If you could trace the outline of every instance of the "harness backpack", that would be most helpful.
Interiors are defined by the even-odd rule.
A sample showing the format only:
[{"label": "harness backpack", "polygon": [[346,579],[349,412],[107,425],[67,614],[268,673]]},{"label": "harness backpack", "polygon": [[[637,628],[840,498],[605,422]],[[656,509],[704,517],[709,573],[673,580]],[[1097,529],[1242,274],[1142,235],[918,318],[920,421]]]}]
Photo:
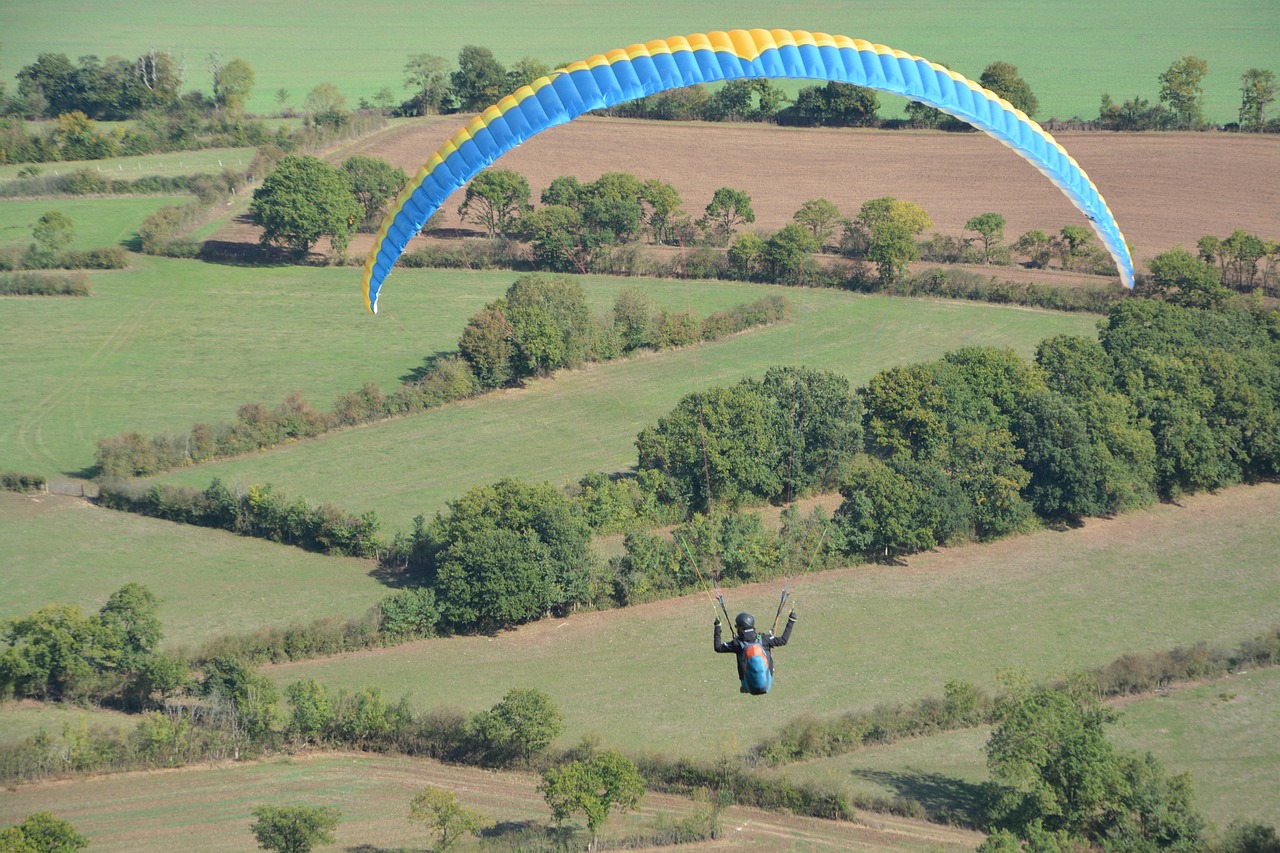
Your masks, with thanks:
[{"label": "harness backpack", "polygon": [[744,685],[751,694],[759,695],[768,693],[771,688],[772,679],[769,656],[767,651],[758,639],[746,647],[742,652],[743,658]]}]

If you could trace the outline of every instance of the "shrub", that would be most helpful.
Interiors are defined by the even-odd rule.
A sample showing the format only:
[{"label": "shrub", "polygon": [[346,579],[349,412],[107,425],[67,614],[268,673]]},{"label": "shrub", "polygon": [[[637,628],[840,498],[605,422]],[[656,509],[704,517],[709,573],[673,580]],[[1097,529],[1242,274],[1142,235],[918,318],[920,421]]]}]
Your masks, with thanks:
[{"label": "shrub", "polygon": [[24,493],[44,491],[47,484],[44,475],[23,472],[5,471],[0,473],[0,489]]}]

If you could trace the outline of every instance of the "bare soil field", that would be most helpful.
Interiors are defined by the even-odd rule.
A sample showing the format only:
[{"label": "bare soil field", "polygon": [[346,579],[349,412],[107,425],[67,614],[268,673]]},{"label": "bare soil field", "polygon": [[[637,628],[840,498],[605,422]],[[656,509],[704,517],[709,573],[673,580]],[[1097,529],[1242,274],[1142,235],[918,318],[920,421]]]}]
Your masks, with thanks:
[{"label": "bare soil field", "polygon": [[[917,202],[928,211],[938,232],[959,236],[968,218],[992,210],[1005,215],[1007,241],[1035,227],[1051,233],[1068,224],[1083,224],[1083,217],[1058,190],[1028,162],[983,133],[784,128],[771,125],[649,122],[586,117],[546,131],[501,158],[496,165],[523,173],[537,196],[558,175],[573,175],[586,182],[608,171],[625,171],[674,184],[695,219],[718,187],[730,186],[750,193],[759,228],[776,231],[808,199],[825,196],[851,217],[866,200],[889,195]],[[1205,233],[1226,236],[1239,227],[1270,240],[1280,235],[1280,138],[1216,133],[1119,133],[1068,131],[1054,135],[1102,190],[1139,262],[1177,244],[1190,248]],[[335,152],[335,161],[357,153],[381,157],[413,174],[466,120],[449,117],[400,125]],[[456,227],[460,193],[445,204],[446,226]],[[370,235],[359,235],[350,248],[353,255],[363,255],[371,243]]]}]

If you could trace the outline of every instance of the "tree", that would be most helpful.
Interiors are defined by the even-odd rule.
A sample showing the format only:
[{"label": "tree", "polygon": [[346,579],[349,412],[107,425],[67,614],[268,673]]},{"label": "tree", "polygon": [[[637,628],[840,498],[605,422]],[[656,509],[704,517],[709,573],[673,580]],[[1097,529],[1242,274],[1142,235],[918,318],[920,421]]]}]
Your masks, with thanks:
[{"label": "tree", "polygon": [[755,222],[755,216],[748,193],[723,186],[715,191],[712,199],[705,208],[705,216],[698,223],[708,234],[708,238],[718,245],[727,245],[737,225]]},{"label": "tree", "polygon": [[819,241],[808,231],[798,223],[793,222],[785,225],[765,242],[763,257],[771,269],[773,280],[786,282],[803,281],[807,262],[810,256],[820,248]]},{"label": "tree", "polygon": [[1039,229],[1033,229],[1021,235],[1013,245],[1014,250],[1028,258],[1028,264],[1033,268],[1046,268],[1052,255],[1053,243],[1045,232]]},{"label": "tree", "polygon": [[518,376],[545,375],[558,369],[580,366],[587,359],[592,333],[591,318],[584,291],[576,281],[567,277],[530,274],[521,277],[507,289],[504,310],[516,348],[514,362]]},{"label": "tree", "polygon": [[1069,269],[1077,259],[1088,256],[1093,238],[1093,232],[1088,228],[1082,225],[1067,225],[1062,228],[1059,235],[1060,239],[1056,241],[1056,246],[1063,269]]},{"label": "tree", "polygon": [[858,126],[874,126],[878,120],[877,113],[879,105],[878,97],[874,89],[841,82],[832,81],[820,87],[816,86],[804,87],[799,90],[795,103],[779,113],[779,121],[794,124],[837,127]]},{"label": "tree", "polygon": [[305,255],[320,237],[329,235],[338,254],[344,254],[348,240],[364,213],[352,192],[350,183],[338,170],[312,156],[289,155],[283,158],[254,194],[250,209],[254,222],[264,228],[260,241],[264,245],[280,245]]},{"label": "tree", "polygon": [[736,276],[744,280],[754,280],[762,271],[764,263],[766,248],[765,241],[754,233],[746,232],[737,236],[726,252],[726,257]]},{"label": "tree", "polygon": [[434,114],[443,111],[451,97],[451,93],[447,61],[443,58],[432,54],[422,53],[411,56],[404,67],[405,79],[404,86],[415,92],[411,102],[416,106],[420,115]]},{"label": "tree", "polygon": [[553,69],[542,61],[530,56],[526,56],[516,62],[507,72],[507,91],[514,91],[525,85],[530,85],[540,78],[549,75]]},{"label": "tree", "polygon": [[496,388],[504,386],[516,377],[513,359],[515,352],[514,334],[505,314],[505,301],[499,300],[487,306],[470,319],[459,340],[459,352],[470,365],[480,386],[484,388]]},{"label": "tree", "polygon": [[335,807],[318,807],[302,805],[284,806],[261,805],[251,811],[257,819],[251,829],[261,848],[282,853],[309,853],[316,844],[328,844],[334,841],[333,833],[341,819],[341,812]]},{"label": "tree", "polygon": [[1038,110],[1038,101],[1027,82],[1019,75],[1016,65],[998,60],[986,66],[979,79],[980,85],[996,93],[1029,117],[1033,117]]},{"label": "tree", "polygon": [[158,617],[158,599],[146,586],[130,582],[112,594],[99,612],[99,620],[103,634],[100,642],[109,649],[117,667],[124,670],[136,670],[146,658],[150,656],[162,637],[161,623]]},{"label": "tree", "polygon": [[69,853],[86,848],[90,845],[90,840],[77,832],[70,822],[58,818],[50,812],[39,812],[28,815],[20,824],[0,829],[0,853]]},{"label": "tree", "polygon": [[563,714],[545,691],[531,688],[513,688],[506,693],[501,701],[488,710],[475,715],[468,723],[468,731],[481,750],[486,764],[505,765],[517,760],[527,762],[534,755],[548,748],[563,730]]},{"label": "tree", "polygon": [[1179,246],[1159,254],[1147,261],[1151,274],[1150,279],[1144,282],[1141,289],[1145,293],[1185,307],[1200,308],[1220,308],[1230,296],[1230,291],[1220,284],[1221,275],[1217,267],[1201,259]]},{"label": "tree", "polygon": [[96,669],[99,646],[96,620],[85,616],[77,606],[52,604],[46,606],[24,617],[0,621],[0,632],[9,647],[0,654],[0,695],[58,700],[70,693]]},{"label": "tree", "polygon": [[455,630],[492,630],[526,622],[550,612],[564,612],[586,598],[592,561],[589,528],[576,514],[569,498],[549,484],[530,484],[506,478],[492,485],[475,487],[448,505],[448,515],[438,515],[429,532],[432,544],[431,561],[435,571],[434,584],[442,611],[442,621]]},{"label": "tree", "polygon": [[1250,68],[1241,75],[1241,89],[1242,97],[1239,118],[1240,129],[1262,132],[1266,126],[1266,109],[1280,94],[1280,89],[1273,71]]},{"label": "tree", "polygon": [[75,232],[72,220],[65,214],[56,210],[43,213],[32,228],[36,253],[42,258],[52,259],[71,244],[74,239]]},{"label": "tree", "polygon": [[347,117],[347,106],[345,98],[333,83],[323,82],[313,87],[304,100],[304,110],[309,113],[313,124],[339,127],[346,123]]},{"label": "tree", "polygon": [[687,221],[687,215],[681,210],[682,200],[678,191],[674,186],[656,179],[644,181],[641,200],[648,211],[646,221],[654,242],[661,245],[671,241],[673,232],[681,220]]},{"label": "tree", "polygon": [[971,218],[965,223],[964,228],[978,233],[983,249],[983,263],[990,263],[993,248],[1001,242],[1004,236],[1005,218],[998,213],[988,212]]},{"label": "tree", "polygon": [[891,197],[881,197],[864,203],[853,227],[859,229],[865,242],[867,258],[876,264],[882,285],[889,286],[898,280],[919,252],[915,237],[933,224],[921,205]]},{"label": "tree", "polygon": [[1201,99],[1203,94],[1202,81],[1208,70],[1208,62],[1198,57],[1187,55],[1172,64],[1158,79],[1161,85],[1159,99],[1172,113],[1179,128],[1195,128],[1203,125],[1204,121]]},{"label": "tree", "polygon": [[290,716],[287,728],[290,735],[304,742],[320,742],[333,726],[335,722],[334,698],[326,686],[312,679],[291,683],[285,690],[285,695],[291,708]]},{"label": "tree", "polygon": [[214,103],[235,117],[243,113],[245,104],[253,88],[256,78],[252,66],[245,60],[237,58],[215,69],[213,80]]},{"label": "tree", "polygon": [[461,110],[478,111],[497,102],[507,91],[507,71],[488,48],[472,45],[466,45],[461,48],[458,58],[458,69],[451,74],[452,85]]},{"label": "tree", "polygon": [[342,170],[350,184],[352,192],[357,201],[364,209],[364,217],[361,223],[361,230],[374,227],[384,214],[388,201],[396,196],[406,184],[408,179],[404,171],[380,158],[357,154],[350,157],[343,163]]},{"label": "tree", "polygon": [[594,849],[599,829],[614,809],[631,809],[637,805],[645,793],[645,781],[633,762],[616,752],[603,752],[589,759],[574,761],[545,772],[539,788],[551,809],[553,820],[559,825],[573,814],[580,812],[584,814],[592,840],[589,849]]},{"label": "tree", "polygon": [[652,301],[642,289],[630,287],[619,291],[615,299],[613,314],[614,327],[617,331],[622,343],[623,352],[628,352],[650,344],[650,330],[654,307]]},{"label": "tree", "polygon": [[809,230],[813,237],[818,243],[819,250],[823,247],[833,234],[836,226],[840,219],[840,213],[835,204],[824,198],[817,198],[806,201],[793,215],[792,219]]},{"label": "tree", "polygon": [[488,237],[492,237],[510,230],[518,218],[531,208],[530,202],[531,192],[528,182],[521,174],[509,169],[489,168],[479,173],[467,186],[464,199],[457,212],[464,221],[473,221],[485,228]]},{"label": "tree", "polygon": [[459,802],[455,793],[449,790],[428,785],[411,800],[409,819],[426,824],[428,828],[440,837],[436,848],[440,851],[448,851],[463,835],[476,834],[493,825],[494,821],[482,813],[465,808]]}]

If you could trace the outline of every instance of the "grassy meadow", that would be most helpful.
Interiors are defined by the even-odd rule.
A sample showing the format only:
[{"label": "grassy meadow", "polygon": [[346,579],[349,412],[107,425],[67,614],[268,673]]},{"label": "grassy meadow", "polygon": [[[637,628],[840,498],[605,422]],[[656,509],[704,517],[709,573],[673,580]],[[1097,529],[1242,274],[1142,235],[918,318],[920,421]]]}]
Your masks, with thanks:
[{"label": "grassy meadow", "polygon": [[[1154,754],[1171,773],[1191,772],[1198,808],[1222,829],[1234,820],[1251,820],[1273,825],[1280,823],[1280,782],[1274,771],[1280,764],[1280,750],[1274,743],[1258,741],[1258,733],[1280,729],[1280,669],[1271,668],[1189,686],[1177,686],[1164,693],[1113,704],[1121,717],[1108,731],[1113,742],[1124,751]],[[936,808],[960,808],[973,800],[977,785],[988,779],[983,749],[991,732],[987,726],[869,748],[843,756],[791,765],[779,770],[794,781],[841,785],[866,795],[911,797]]]},{"label": "grassy meadow", "polygon": [[269,542],[102,509],[75,498],[52,496],[24,496],[0,491],[0,588],[0,619],[23,615],[51,602],[76,604],[87,612],[95,612],[112,593],[128,582],[144,583],[160,599],[159,616],[164,627],[163,648],[191,646],[220,635],[329,616],[352,617],[361,614],[389,591],[369,574],[372,564],[359,559],[326,557]]},{"label": "grassy meadow", "polygon": [[[184,204],[189,198],[145,196],[141,197],[73,198],[8,201],[0,202],[0,246],[15,245],[24,247],[33,243],[32,228],[43,214],[58,210],[71,219],[75,237],[67,248],[80,250],[117,245],[133,246],[138,240],[137,230],[145,218],[162,206]],[[12,299],[5,304],[17,304]]]},{"label": "grassy meadow", "polygon": [[[488,46],[504,64],[530,55],[554,66],[638,42],[717,29],[771,27],[807,29],[864,38],[939,62],[975,79],[987,64],[998,59],[1015,64],[1040,100],[1042,117],[1096,116],[1102,91],[1120,100],[1138,95],[1156,102],[1159,75],[1176,59],[1191,53],[1209,61],[1204,101],[1211,122],[1235,121],[1239,104],[1239,76],[1248,67],[1280,70],[1274,6],[1248,0],[1222,0],[1209,6],[1191,1],[1093,0],[1023,11],[977,0],[900,3],[872,0],[853,7],[839,0],[819,0],[782,9],[763,0],[710,0],[694,5],[673,0],[626,0],[605,12],[581,0],[554,3],[461,2],[423,3],[388,0],[363,13],[337,0],[317,0],[305,7],[232,0],[211,4],[182,0],[158,8],[141,0],[86,5],[68,0],[25,0],[5,5],[3,73],[9,80],[41,52],[134,57],[157,46],[171,51],[187,67],[187,88],[210,92],[209,54],[247,59],[257,73],[250,111],[272,114],[280,109],[276,92],[286,90],[285,106],[300,108],[309,90],[320,82],[334,83],[352,104],[387,87],[397,99],[405,96],[403,68],[408,57],[426,51],[454,61],[463,44]],[[881,111],[884,116],[901,115],[900,100]]]},{"label": "grassy meadow", "polygon": [[[1059,676],[1075,668],[1101,665],[1126,652],[1154,650],[1203,641],[1230,646],[1275,624],[1277,604],[1273,556],[1280,548],[1280,529],[1272,523],[1280,486],[1268,485],[1188,499],[1183,507],[1164,505],[1111,520],[1091,520],[1080,530],[1041,532],[1001,542],[913,556],[907,568],[861,567],[811,575],[792,585],[801,618],[791,644],[778,652],[777,688],[766,700],[739,696],[731,658],[710,653],[711,607],[703,594],[624,610],[545,621],[496,635],[437,639],[371,652],[267,668],[281,685],[307,677],[348,688],[377,683],[389,696],[411,695],[420,705],[445,705],[475,710],[492,705],[512,686],[536,686],[548,691],[567,714],[566,744],[591,731],[620,748],[705,756],[744,749],[763,735],[758,729],[725,722],[748,708],[777,723],[805,713],[820,715],[940,694],[946,681],[960,679],[990,686],[1001,667],[1022,667],[1035,677]],[[729,610],[772,614],[781,585],[773,583],[726,591]]]},{"label": "grassy meadow", "polygon": [[[762,374],[769,366],[796,364],[837,371],[860,383],[879,370],[898,363],[935,358],[949,350],[978,343],[1013,347],[1026,356],[1041,339],[1057,333],[1093,334],[1098,317],[968,303],[860,296],[845,292],[705,282],[650,281],[643,284],[658,300],[679,303],[687,298],[703,314],[713,293],[726,304],[749,301],[775,291],[792,300],[796,319],[769,328],[750,331],[713,344],[598,365],[425,414],[346,431],[256,455],[178,470],[162,479],[204,488],[214,475],[239,486],[268,481],[288,492],[360,512],[375,509],[388,528],[408,530],[415,514],[430,515],[473,486],[509,476],[568,485],[590,470],[623,470],[635,464],[634,436],[692,390]],[[608,304],[622,280],[586,279],[596,305]],[[410,284],[397,282],[386,296],[388,307],[403,315],[415,309],[401,301]]]},{"label": "grassy meadow", "polygon": [[129,180],[156,175],[173,176],[207,174],[216,174],[227,168],[242,172],[252,161],[256,150],[250,147],[213,148],[196,151],[183,151],[113,158],[109,160],[65,161],[37,164],[0,164],[0,181],[13,179],[24,169],[37,168],[41,176],[59,175],[83,169],[96,171],[113,180]]}]

